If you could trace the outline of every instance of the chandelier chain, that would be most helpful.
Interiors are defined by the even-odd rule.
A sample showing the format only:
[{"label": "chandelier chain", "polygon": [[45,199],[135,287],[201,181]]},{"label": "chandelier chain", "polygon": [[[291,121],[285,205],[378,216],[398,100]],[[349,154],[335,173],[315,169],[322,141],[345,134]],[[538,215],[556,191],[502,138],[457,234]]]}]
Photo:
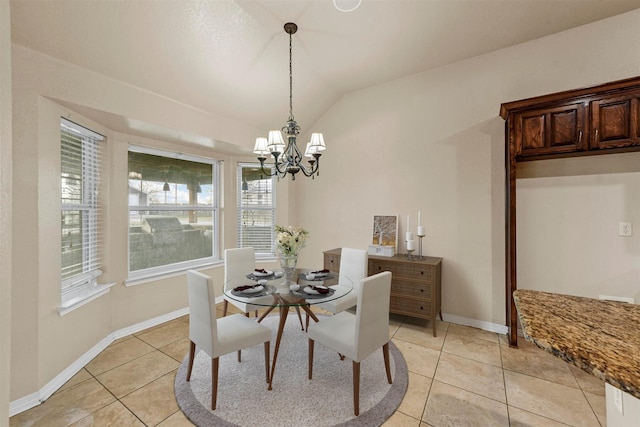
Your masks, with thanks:
[{"label": "chandelier chain", "polygon": [[293,120],[292,97],[293,88],[292,83],[292,35],[293,34],[289,33],[289,86],[290,91],[289,108],[289,120]]}]

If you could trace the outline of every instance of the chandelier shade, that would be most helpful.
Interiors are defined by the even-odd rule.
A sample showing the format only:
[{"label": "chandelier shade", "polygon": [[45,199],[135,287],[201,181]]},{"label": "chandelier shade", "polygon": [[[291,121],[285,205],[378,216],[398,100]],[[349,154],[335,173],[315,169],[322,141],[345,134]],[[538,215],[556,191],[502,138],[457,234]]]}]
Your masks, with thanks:
[{"label": "chandelier shade", "polygon": [[[256,140],[253,153],[257,155],[261,165],[262,174],[269,176],[276,175],[280,178],[284,178],[289,174],[294,181],[298,172],[302,172],[305,176],[314,178],[319,172],[319,159],[326,147],[322,133],[312,133],[310,140],[306,145],[304,153],[301,153],[297,145],[297,138],[300,132],[300,128],[294,118],[293,113],[292,40],[292,34],[296,33],[298,28],[295,23],[286,23],[283,28],[289,36],[289,117],[284,127],[280,130],[270,130],[267,138],[259,136]],[[274,164],[265,163],[269,154],[274,160]]]}]

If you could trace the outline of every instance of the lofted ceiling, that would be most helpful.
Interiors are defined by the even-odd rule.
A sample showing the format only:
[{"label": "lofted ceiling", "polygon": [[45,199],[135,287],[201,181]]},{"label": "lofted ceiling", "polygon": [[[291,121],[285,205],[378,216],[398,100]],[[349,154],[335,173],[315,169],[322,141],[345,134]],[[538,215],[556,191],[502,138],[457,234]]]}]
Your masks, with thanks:
[{"label": "lofted ceiling", "polygon": [[[11,32],[13,42],[174,100],[266,130],[283,126],[288,116],[289,101],[288,36],[283,29],[284,22],[296,22],[300,30],[293,36],[293,107],[295,118],[303,128],[311,126],[342,96],[346,93],[532,40],[639,8],[640,0],[363,0],[359,8],[347,13],[338,11],[329,0],[11,0]],[[127,128],[133,121],[86,111],[119,132],[139,134],[144,127]],[[155,129],[154,137],[178,141],[178,136],[153,124],[147,124],[146,129]]]}]

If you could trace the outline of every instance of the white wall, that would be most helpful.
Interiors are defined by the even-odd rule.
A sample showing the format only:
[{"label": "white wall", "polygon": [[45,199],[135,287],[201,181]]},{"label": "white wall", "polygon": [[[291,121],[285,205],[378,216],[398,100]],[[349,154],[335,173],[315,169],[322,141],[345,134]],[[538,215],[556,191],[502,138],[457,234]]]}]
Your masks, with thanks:
[{"label": "white wall", "polygon": [[[443,312],[489,325],[504,325],[504,130],[498,111],[503,102],[640,75],[640,10],[621,16],[463,62],[346,95],[318,123],[301,125],[324,132],[329,147],[322,159],[320,178],[278,184],[279,204],[278,223],[304,226],[311,231],[310,245],[302,251],[301,265],[321,266],[322,251],[341,246],[366,247],[371,238],[372,218],[375,214],[401,215],[400,236],[404,233],[406,214],[411,214],[414,222],[419,208],[428,234],[424,242],[425,254],[443,257]],[[61,108],[81,121],[88,120],[60,105],[59,100],[243,146],[252,146],[253,135],[263,133],[114,81],[13,45],[13,133],[14,223],[11,367],[11,400],[37,391],[110,332],[187,306],[184,278],[179,276],[132,287],[123,287],[126,270],[126,179],[122,169],[126,163],[126,144],[140,140],[108,130],[110,163],[108,225],[111,237],[106,278],[118,283],[107,295],[61,318],[55,313],[59,302],[59,256],[56,245],[58,204],[54,195],[58,175],[57,132],[53,125]],[[225,160],[223,248],[235,242],[235,158]],[[637,250],[627,247],[595,248],[572,241],[570,250],[553,264],[570,272],[582,264],[567,262],[575,254],[596,251],[608,262],[630,252],[637,259]],[[519,225],[519,238],[535,251],[546,251],[553,236],[546,224]],[[535,203],[529,194],[540,192],[542,198],[556,190],[528,178],[529,193],[520,191],[518,201],[532,210],[532,218],[544,216],[550,207]],[[626,189],[611,196],[619,212],[631,215],[640,195]],[[594,287],[635,268],[630,261],[615,266],[615,274],[605,265],[593,273]],[[539,287],[544,278],[538,270],[521,279],[521,287]],[[622,185],[613,176],[603,178],[630,190],[636,184],[635,169]],[[575,209],[572,198],[558,198],[556,210]],[[607,217],[609,212],[604,206],[591,203],[592,215]],[[185,152],[211,154],[210,148],[191,146]],[[518,259],[521,268],[536,259],[530,256]],[[141,141],[162,147],[168,144],[155,141]],[[558,291],[565,291],[568,283],[558,283]],[[597,188],[592,180],[584,188]],[[219,269],[209,272],[220,278]],[[606,220],[617,224],[618,217]]]},{"label": "white wall", "polygon": [[[505,325],[504,256],[504,121],[498,116],[501,103],[554,92],[588,86],[640,75],[640,10],[500,51],[346,95],[312,128],[324,132],[327,145],[319,179],[296,182],[296,220],[311,230],[311,243],[303,254],[308,263],[321,263],[321,251],[341,246],[365,247],[370,241],[374,214],[400,215],[400,236],[404,236],[407,213],[412,215],[414,225],[419,208],[428,232],[423,244],[428,255],[443,256],[443,313],[498,325]],[[625,240],[616,237],[617,221],[637,221],[640,198],[637,160],[630,173],[579,177],[579,187],[571,177],[557,177],[553,184],[537,179],[518,180],[519,287],[576,294],[637,293],[639,279],[637,271],[638,250],[637,237]],[[571,237],[580,229],[584,238],[563,238],[564,250],[550,249],[564,234],[551,220],[568,211],[581,213]],[[600,221],[599,230],[609,227],[609,240],[586,232],[595,221]],[[562,187],[578,195],[555,195]],[[594,203],[606,193],[606,203]],[[583,267],[597,258],[597,266]],[[533,254],[548,254],[543,259]],[[530,168],[543,167],[529,163]]]},{"label": "white wall", "polygon": [[9,384],[11,362],[10,355],[11,309],[11,268],[12,254],[11,250],[12,232],[11,214],[12,196],[11,176],[12,172],[12,138],[11,73],[10,10],[9,2],[1,1],[0,6],[0,379],[0,425],[8,425],[10,382]]}]

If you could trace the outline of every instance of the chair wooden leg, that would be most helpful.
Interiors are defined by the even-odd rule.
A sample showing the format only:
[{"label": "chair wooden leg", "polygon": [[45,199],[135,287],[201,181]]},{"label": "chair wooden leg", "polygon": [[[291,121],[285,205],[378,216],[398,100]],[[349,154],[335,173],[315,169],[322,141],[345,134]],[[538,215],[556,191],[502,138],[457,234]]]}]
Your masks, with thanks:
[{"label": "chair wooden leg", "polygon": [[217,399],[218,377],[219,358],[213,358],[212,361],[212,404],[211,409],[214,410],[216,409]]},{"label": "chair wooden leg", "polygon": [[265,355],[265,362],[266,378],[266,382],[269,383],[270,377],[270,341],[265,341],[264,345]]},{"label": "chair wooden leg", "polygon": [[360,363],[353,360],[353,389],[354,409],[354,413],[357,417],[359,414],[359,406],[360,372]]},{"label": "chair wooden leg", "polygon": [[314,340],[310,339],[308,341],[308,379],[311,380],[312,378],[313,363],[314,349]]},{"label": "chair wooden leg", "polygon": [[389,348],[389,344],[387,341],[387,343],[383,345],[382,349],[383,351],[383,355],[388,383],[392,384],[391,372],[390,369]]},{"label": "chair wooden leg", "polygon": [[223,302],[223,316],[224,318],[227,314],[228,308],[228,301],[225,299]]},{"label": "chair wooden leg", "polygon": [[239,364],[241,361],[241,350],[238,350],[237,353],[237,357]]},{"label": "chair wooden leg", "polygon": [[189,359],[188,370],[186,380],[189,381],[191,376],[193,365],[195,355],[196,345],[193,341],[190,341],[190,346]]}]

